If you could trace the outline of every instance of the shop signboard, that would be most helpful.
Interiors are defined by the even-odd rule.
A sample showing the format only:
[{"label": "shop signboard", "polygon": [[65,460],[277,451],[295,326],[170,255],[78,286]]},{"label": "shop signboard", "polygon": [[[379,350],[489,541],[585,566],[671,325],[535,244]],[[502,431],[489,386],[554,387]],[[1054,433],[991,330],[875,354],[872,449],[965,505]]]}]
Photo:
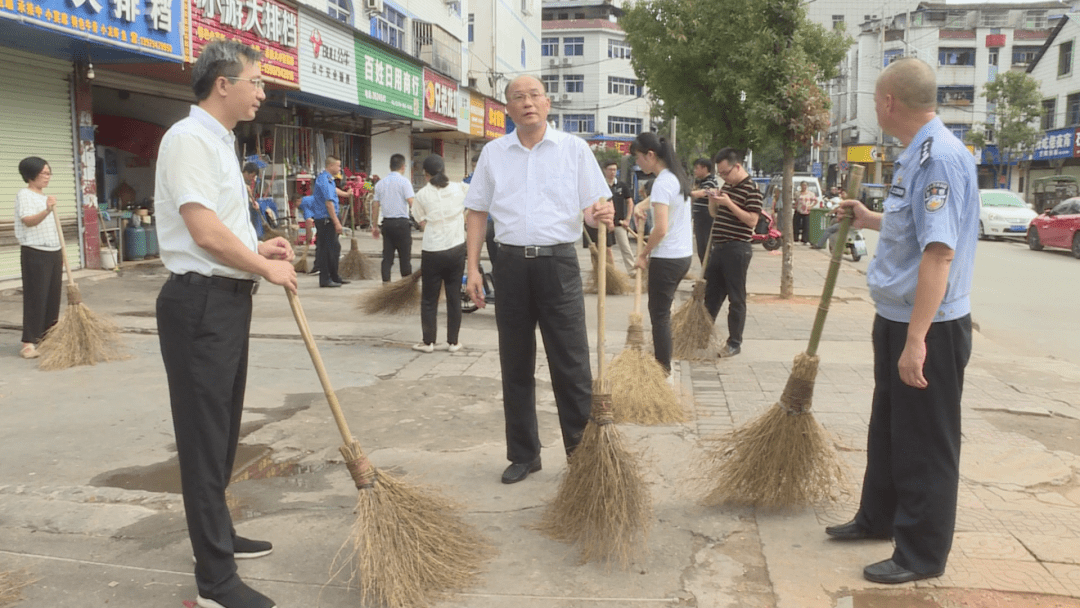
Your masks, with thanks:
[{"label": "shop signboard", "polygon": [[488,139],[495,139],[506,134],[506,113],[504,104],[498,102],[490,99],[485,99],[484,137]]},{"label": "shop signboard", "polygon": [[424,116],[425,120],[457,128],[457,106],[458,100],[456,83],[428,68],[424,68]]},{"label": "shop signboard", "polygon": [[190,0],[191,21],[188,60],[195,61],[206,44],[217,39],[229,39],[238,40],[261,51],[265,54],[261,64],[262,76],[277,83],[297,87],[299,83],[298,72],[298,10],[275,0]]},{"label": "shop signboard", "polygon": [[1041,139],[1037,142],[1033,152],[1033,160],[1045,160],[1067,158],[1071,158],[1077,155],[1076,127],[1051,130],[1046,131]]},{"label": "shop signboard", "polygon": [[467,90],[459,88],[457,92],[457,118],[456,125],[459,132],[468,134],[470,133],[471,115],[471,92]]},{"label": "shop signboard", "polygon": [[469,107],[470,113],[469,134],[473,136],[480,137],[484,137],[485,109],[485,101],[484,97],[476,93],[470,93]]},{"label": "shop signboard", "polygon": [[300,84],[301,91],[352,104],[359,104],[358,95],[355,47],[351,30],[333,25],[330,21],[317,18],[301,8],[300,17],[300,48],[299,52]]},{"label": "shop signboard", "polygon": [[0,0],[0,18],[6,18],[60,32],[69,36],[110,46],[120,47],[138,53],[178,61],[184,61],[184,0],[41,0],[36,2],[28,0]]},{"label": "shop signboard", "polygon": [[356,78],[358,89],[359,105],[388,112],[398,116],[418,120],[423,119],[422,102],[423,74],[421,67],[410,63],[404,59],[382,50],[357,36],[354,40],[356,63]]}]

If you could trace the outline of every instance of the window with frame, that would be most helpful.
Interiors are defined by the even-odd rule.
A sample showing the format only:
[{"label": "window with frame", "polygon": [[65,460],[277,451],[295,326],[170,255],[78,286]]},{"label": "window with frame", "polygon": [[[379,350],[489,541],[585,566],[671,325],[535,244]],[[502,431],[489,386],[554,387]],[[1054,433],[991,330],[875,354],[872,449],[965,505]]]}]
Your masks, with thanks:
[{"label": "window with frame", "polygon": [[1075,93],[1067,96],[1066,111],[1066,126],[1073,126],[1080,125],[1080,93]]},{"label": "window with frame", "polygon": [[1050,130],[1055,128],[1056,98],[1049,99],[1044,99],[1041,104],[1043,114],[1040,123],[1041,130]]},{"label": "window with frame", "polygon": [[625,59],[631,59],[631,47],[625,40],[609,39],[608,42],[608,58]]},{"label": "window with frame", "polygon": [[1008,12],[1004,10],[984,10],[980,12],[980,26],[987,28],[1002,28],[1008,26]]},{"label": "window with frame", "polygon": [[467,35],[468,33],[468,42],[474,42],[474,36],[475,14],[471,13],[468,16]]},{"label": "window with frame", "polygon": [[563,131],[570,133],[591,133],[595,131],[595,117],[591,114],[565,114],[562,116],[563,124]]},{"label": "window with frame", "polygon": [[636,118],[609,116],[608,121],[608,133],[614,135],[636,135],[641,132],[642,124],[642,119]]},{"label": "window with frame", "polygon": [[1025,66],[1032,63],[1042,46],[1030,46],[1014,45],[1012,48],[1012,66]]},{"label": "window with frame", "polygon": [[584,37],[563,37],[564,52],[564,56],[584,56]]},{"label": "window with frame", "polygon": [[547,37],[541,39],[541,57],[554,57],[558,56],[558,51],[559,39],[556,37]]},{"label": "window with frame", "polygon": [[584,90],[584,75],[576,75],[568,74],[563,76],[564,88],[564,93],[582,93]]},{"label": "window with frame", "polygon": [[832,27],[835,31],[835,29],[845,29],[845,16],[841,14],[842,15],[832,15]]},{"label": "window with frame", "polygon": [[1072,40],[1061,43],[1059,46],[1059,57],[1057,74],[1059,77],[1071,74],[1073,49],[1074,44]]},{"label": "window with frame", "polygon": [[1044,10],[1027,10],[1024,14],[1022,29],[1045,29],[1047,26],[1047,12]]},{"label": "window with frame", "polygon": [[351,25],[351,20],[352,10],[350,0],[328,0],[328,12],[329,16],[344,23]]},{"label": "window with frame", "polygon": [[975,59],[976,49],[972,48],[949,48],[943,47],[939,49],[939,66],[975,66]]},{"label": "window with frame", "polygon": [[893,62],[899,59],[904,57],[904,49],[893,49],[884,51],[883,56],[883,67],[887,67],[889,65]]},{"label": "window with frame", "polygon": [[971,125],[963,123],[946,123],[944,126],[952,132],[956,137],[962,141],[964,141],[968,133],[971,129]]},{"label": "window with frame", "polygon": [[943,26],[944,29],[965,29],[967,26],[967,22],[968,12],[965,10],[949,10]]},{"label": "window with frame", "polygon": [[372,18],[371,32],[372,36],[398,49],[405,50],[406,46],[405,39],[405,15],[388,6],[384,6],[384,11]]},{"label": "window with frame", "polygon": [[527,48],[524,39],[522,39],[520,47],[520,57],[521,67],[523,68],[527,67]]},{"label": "window with frame", "polygon": [[547,93],[559,93],[559,75],[542,75],[541,80],[545,87]]},{"label": "window with frame", "polygon": [[639,88],[636,80],[627,78],[608,76],[608,93],[611,94],[636,96],[639,95]]},{"label": "window with frame", "polygon": [[998,49],[990,49],[988,52],[988,64],[992,66],[999,66],[999,53]]},{"label": "window with frame", "polygon": [[938,104],[943,105],[970,105],[974,100],[974,86],[943,86],[938,88],[937,95]]}]

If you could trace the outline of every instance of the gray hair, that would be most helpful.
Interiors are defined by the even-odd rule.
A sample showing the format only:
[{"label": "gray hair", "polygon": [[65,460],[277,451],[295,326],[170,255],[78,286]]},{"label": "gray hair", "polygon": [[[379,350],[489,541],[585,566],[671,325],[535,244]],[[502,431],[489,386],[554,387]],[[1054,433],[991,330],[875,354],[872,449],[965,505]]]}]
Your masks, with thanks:
[{"label": "gray hair", "polygon": [[263,59],[263,52],[240,42],[232,40],[215,40],[204,47],[192,69],[192,88],[197,100],[201,101],[209,97],[215,83],[219,77],[235,78],[240,75],[246,65],[257,63]]}]

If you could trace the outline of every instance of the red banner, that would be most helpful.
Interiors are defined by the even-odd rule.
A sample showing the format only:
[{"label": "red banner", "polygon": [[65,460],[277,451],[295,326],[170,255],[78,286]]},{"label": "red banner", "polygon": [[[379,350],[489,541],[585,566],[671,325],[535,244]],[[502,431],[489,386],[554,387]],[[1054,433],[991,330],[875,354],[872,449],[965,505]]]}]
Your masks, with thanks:
[{"label": "red banner", "polygon": [[430,121],[451,126],[457,128],[457,84],[451,80],[440,75],[428,68],[424,68],[424,118]]},{"label": "red banner", "polygon": [[229,39],[238,40],[262,51],[264,56],[261,66],[263,76],[278,83],[298,87],[298,19],[297,10],[275,0],[191,0],[191,56],[186,60],[195,61],[206,44],[216,39]]}]

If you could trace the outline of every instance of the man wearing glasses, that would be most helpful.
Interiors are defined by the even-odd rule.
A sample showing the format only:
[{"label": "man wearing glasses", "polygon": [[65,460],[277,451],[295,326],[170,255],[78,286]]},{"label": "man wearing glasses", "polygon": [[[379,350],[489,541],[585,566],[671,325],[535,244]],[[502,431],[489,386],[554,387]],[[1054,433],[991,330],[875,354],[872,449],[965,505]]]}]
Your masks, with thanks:
[{"label": "man wearing glasses", "polygon": [[603,222],[613,229],[614,207],[608,199],[611,191],[589,147],[582,139],[556,130],[547,124],[550,103],[541,80],[525,74],[514,79],[506,88],[507,110],[517,130],[487,144],[482,151],[464,204],[467,209],[468,293],[478,308],[486,306],[479,263],[489,213],[492,218],[499,247],[494,279],[500,293],[496,310],[509,466],[502,475],[502,483],[517,483],[541,468],[539,436],[535,402],[536,328],[539,324],[548,360],[565,450],[568,456],[578,446],[591,410],[592,381],[582,285],[575,244],[581,233],[582,213],[588,226]]},{"label": "man wearing glasses", "polygon": [[157,159],[155,196],[161,260],[171,273],[157,299],[157,323],[161,353],[167,374],[187,525],[196,563],[197,605],[203,608],[274,608],[274,601],[247,586],[237,575],[236,559],[260,557],[273,551],[270,542],[245,539],[235,534],[225,496],[235,458],[244,399],[252,300],[260,276],[295,293],[297,284],[288,240],[278,237],[260,243],[250,221],[247,188],[242,177],[232,131],[239,122],[252,120],[265,97],[260,77],[261,52],[235,41],[216,41],[206,45],[192,69],[192,87],[198,102],[187,117],[173,125],[163,137]]},{"label": "man wearing glasses", "polygon": [[723,188],[709,191],[709,212],[715,219],[712,230],[712,248],[706,273],[705,306],[715,320],[726,298],[729,302],[728,315],[728,339],[718,354],[722,359],[740,354],[746,315],[746,277],[752,254],[751,244],[753,231],[762,209],[763,198],[747,171],[742,166],[742,154],[731,148],[723,148],[715,157],[716,175],[724,181]]}]

